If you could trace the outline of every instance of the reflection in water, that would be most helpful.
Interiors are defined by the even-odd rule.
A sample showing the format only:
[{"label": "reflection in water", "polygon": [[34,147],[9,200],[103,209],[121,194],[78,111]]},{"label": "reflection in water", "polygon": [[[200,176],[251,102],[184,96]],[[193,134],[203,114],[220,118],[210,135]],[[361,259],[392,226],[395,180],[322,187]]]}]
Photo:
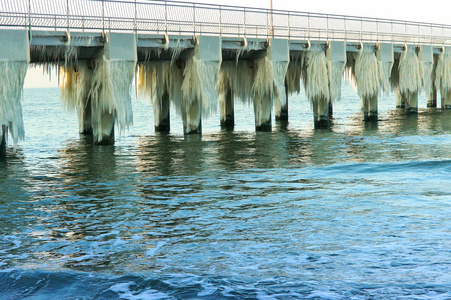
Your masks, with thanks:
[{"label": "reflection in water", "polygon": [[[249,130],[232,132],[208,130],[215,127],[205,122],[206,132],[202,135],[149,134],[145,132],[125,137],[114,146],[94,146],[88,139],[73,137],[62,145],[39,138],[41,149],[27,149],[15,158],[0,162],[0,227],[0,267],[27,270],[47,270],[61,279],[61,287],[70,289],[60,273],[64,270],[81,271],[105,277],[107,282],[123,283],[107,274],[126,275],[125,282],[155,280],[154,288],[171,294],[176,284],[181,286],[174,298],[184,298],[187,285],[197,286],[193,297],[222,298],[226,290],[245,298],[272,296],[287,286],[302,294],[298,298],[319,298],[312,292],[319,287],[352,297],[353,293],[367,295],[367,291],[356,286],[355,282],[378,282],[385,288],[392,282],[427,282],[432,274],[438,283],[448,281],[449,267],[444,263],[449,243],[447,230],[449,191],[448,184],[451,147],[451,111],[419,109],[419,114],[407,116],[400,110],[381,110],[378,123],[362,122],[362,112],[341,109],[338,104],[334,109],[334,120],[330,130],[313,130],[309,112],[294,114],[287,125],[276,124],[272,133]],[[4,286],[0,271],[0,293]],[[107,284],[104,289],[115,295]]]}]

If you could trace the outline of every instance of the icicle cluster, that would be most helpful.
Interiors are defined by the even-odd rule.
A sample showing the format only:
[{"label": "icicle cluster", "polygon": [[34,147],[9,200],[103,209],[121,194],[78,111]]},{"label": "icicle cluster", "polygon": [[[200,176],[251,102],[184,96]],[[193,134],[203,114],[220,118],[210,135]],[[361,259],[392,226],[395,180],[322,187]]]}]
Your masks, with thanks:
[{"label": "icicle cluster", "polygon": [[68,110],[76,110],[78,114],[79,127],[80,133],[85,130],[83,122],[85,111],[87,108],[91,87],[92,77],[92,72],[88,67],[86,61],[79,61],[77,66],[60,67],[60,73],[63,80],[62,84],[60,86],[60,98],[64,107]]},{"label": "icicle cluster", "polygon": [[327,65],[327,59],[324,51],[319,49],[312,49],[306,53],[305,58],[303,74],[303,81],[306,93],[308,98],[312,101],[322,99],[330,99],[329,78],[328,70]]},{"label": "icicle cluster", "polygon": [[102,127],[102,121],[103,113],[114,114],[120,132],[128,128],[132,123],[133,117],[131,101],[130,89],[133,79],[136,61],[106,60],[100,59],[97,63],[93,73],[92,82],[90,93],[92,104],[97,109],[93,109],[93,134],[100,142],[103,134],[100,131]]},{"label": "icicle cluster", "polygon": [[239,61],[236,63],[233,61],[224,61],[221,65],[220,73],[225,74],[220,77],[223,80],[218,81],[217,88],[218,92],[225,89],[227,84],[225,80],[228,79],[230,87],[233,92],[235,98],[239,99],[245,103],[252,103],[253,99],[253,93],[254,71],[255,69],[250,67],[248,61]]},{"label": "icicle cluster", "polygon": [[368,98],[376,96],[379,92],[381,85],[378,64],[374,51],[367,49],[362,48],[356,56],[355,59],[355,63],[352,69],[353,71],[353,79],[359,95],[362,98]]},{"label": "icicle cluster", "polygon": [[442,51],[439,56],[437,63],[435,84],[437,89],[440,90],[442,97],[447,94],[451,92],[451,52],[447,51]]},{"label": "icicle cluster", "polygon": [[0,124],[3,125],[8,126],[15,145],[20,140],[24,138],[24,128],[22,111],[21,100],[23,86],[26,73],[27,72],[28,62],[16,61],[6,61],[2,60],[0,63],[0,77],[2,81],[0,85]]},{"label": "icicle cluster", "polygon": [[298,57],[291,60],[288,66],[286,75],[287,91],[287,92],[291,94],[296,93],[300,93],[301,89],[301,84],[300,86],[303,64],[303,57]]},{"label": "icicle cluster", "polygon": [[202,115],[208,117],[217,109],[217,93],[215,89],[220,65],[220,62],[212,61],[202,61],[194,57],[190,58],[192,59],[187,60],[183,75],[185,76],[181,88],[181,105],[185,107],[190,107],[193,101],[200,101],[202,111]]},{"label": "icicle cluster", "polygon": [[399,63],[399,81],[398,85],[399,91],[403,94],[416,93],[422,88],[423,84],[423,69],[422,64],[414,50],[414,49],[408,47],[401,55]]}]

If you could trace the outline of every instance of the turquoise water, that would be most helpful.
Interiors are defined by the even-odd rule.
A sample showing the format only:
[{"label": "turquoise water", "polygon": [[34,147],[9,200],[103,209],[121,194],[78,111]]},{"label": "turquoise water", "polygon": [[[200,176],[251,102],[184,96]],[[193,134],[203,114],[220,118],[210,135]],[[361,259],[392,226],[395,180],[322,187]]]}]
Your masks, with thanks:
[{"label": "turquoise water", "polygon": [[420,96],[420,110],[418,116],[408,116],[395,108],[394,95],[384,96],[379,101],[380,115],[378,124],[364,124],[357,93],[344,83],[342,100],[335,104],[332,130],[314,130],[309,104],[303,94],[290,98],[290,123],[286,126],[274,123],[272,133],[254,133],[253,107],[236,103],[236,129],[232,132],[221,132],[217,115],[203,121],[203,135],[183,137],[180,119],[173,114],[171,135],[154,133],[151,106],[143,101],[134,101],[134,127],[117,137],[115,146],[93,146],[89,139],[78,135],[78,125],[75,113],[62,111],[57,89],[25,89],[23,103],[26,139],[15,148],[9,147],[7,159],[0,162],[0,299],[397,299],[451,299],[451,112],[426,108],[424,95]]}]

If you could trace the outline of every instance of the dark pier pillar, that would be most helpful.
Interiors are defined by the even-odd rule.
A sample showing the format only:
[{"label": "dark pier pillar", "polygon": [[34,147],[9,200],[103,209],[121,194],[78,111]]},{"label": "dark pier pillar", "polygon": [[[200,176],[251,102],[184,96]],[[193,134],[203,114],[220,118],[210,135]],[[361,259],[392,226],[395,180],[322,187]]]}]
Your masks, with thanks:
[{"label": "dark pier pillar", "polygon": [[330,101],[328,99],[324,98],[320,98],[320,99],[317,98],[312,101],[313,105],[314,123],[314,128],[317,129],[329,129],[330,127],[330,120],[329,105]]},{"label": "dark pier pillar", "polygon": [[169,95],[166,91],[162,96],[161,102],[160,102],[158,106],[156,105],[154,106],[154,110],[155,130],[156,132],[169,133],[170,131],[170,104]]},{"label": "dark pier pillar", "polygon": [[369,122],[373,121],[377,121],[378,117],[378,111],[377,94],[372,96],[367,97],[363,97],[362,99],[364,114],[364,121],[369,121]]},{"label": "dark pier pillar", "polygon": [[223,103],[220,103],[220,124],[222,129],[227,130],[233,130],[234,128],[234,102],[232,90],[228,89],[224,96],[224,100]]},{"label": "dark pier pillar", "polygon": [[2,125],[1,128],[1,133],[0,150],[0,157],[4,157],[6,156],[7,140],[8,127],[6,125]]},{"label": "dark pier pillar", "polygon": [[286,102],[285,104],[281,106],[276,102],[276,111],[275,120],[281,122],[288,122],[289,117],[288,116],[288,103],[289,95],[287,82],[285,80],[285,86]]}]

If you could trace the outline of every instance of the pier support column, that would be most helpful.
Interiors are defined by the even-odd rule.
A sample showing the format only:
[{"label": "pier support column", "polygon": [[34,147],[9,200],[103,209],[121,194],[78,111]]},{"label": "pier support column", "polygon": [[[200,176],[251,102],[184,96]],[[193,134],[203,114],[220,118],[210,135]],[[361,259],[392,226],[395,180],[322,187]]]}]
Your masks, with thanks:
[{"label": "pier support column", "polygon": [[288,102],[289,96],[288,85],[286,81],[285,82],[285,86],[286,102],[284,105],[280,105],[279,102],[276,102],[275,105],[275,117],[276,121],[283,122],[288,122]]},{"label": "pier support column", "polygon": [[254,97],[254,111],[255,117],[256,131],[270,132],[272,129],[271,115],[272,103],[270,96],[265,94],[264,96],[260,97]]},{"label": "pier support column", "polygon": [[107,112],[103,112],[99,117],[99,119],[93,118],[93,124],[98,124],[96,131],[96,135],[94,141],[96,145],[113,145],[115,136],[114,133],[115,114]]},{"label": "pier support column", "polygon": [[181,112],[184,126],[184,134],[201,133],[201,118],[203,113],[206,118],[212,110],[217,108],[218,95],[216,89],[216,85],[222,58],[222,41],[220,37],[216,36],[198,36],[195,40],[194,54],[186,60],[186,64],[184,70],[184,78],[181,88],[182,100],[179,108]]},{"label": "pier support column", "polygon": [[91,99],[89,96],[84,107],[79,109],[78,114],[80,125],[80,134],[87,135],[91,135],[93,134],[92,123],[92,104]]},{"label": "pier support column", "polygon": [[330,101],[328,99],[324,98],[319,98],[321,99],[315,99],[312,101],[313,106],[314,122],[314,128],[317,129],[329,129],[330,127],[330,120],[329,105]]},{"label": "pier support column", "polygon": [[396,90],[396,108],[405,108],[406,106],[406,99],[405,95],[400,92],[398,87]]},{"label": "pier support column", "polygon": [[94,142],[99,145],[110,144],[114,144],[114,124],[116,124],[120,132],[125,131],[132,123],[133,119],[130,90],[133,81],[137,59],[136,35],[128,33],[115,33],[111,32],[106,34],[106,40],[104,46],[104,55],[97,60],[93,75],[91,91],[92,125]]},{"label": "pier support column", "polygon": [[369,97],[363,97],[362,100],[363,107],[364,113],[364,121],[377,121],[378,117],[378,111],[377,94]]},{"label": "pier support column", "polygon": [[427,95],[427,107],[430,108],[436,108],[437,106],[437,91],[435,87],[434,87],[432,91]]},{"label": "pier support column", "polygon": [[411,92],[406,95],[405,110],[406,113],[409,114],[414,114],[418,113],[418,92]]},{"label": "pier support column", "polygon": [[15,144],[24,138],[24,127],[23,120],[21,99],[24,81],[30,59],[29,35],[27,30],[12,30],[2,29],[0,33],[0,120],[1,130],[0,155],[4,155],[7,147],[7,134],[10,133]]},{"label": "pier support column", "polygon": [[166,91],[162,96],[161,102],[158,102],[154,103],[153,111],[154,111],[155,132],[169,133],[170,131],[170,102],[169,95]]},{"label": "pier support column", "polygon": [[0,150],[0,157],[5,157],[6,155],[7,138],[8,128],[6,125],[2,125],[1,128],[1,133]]},{"label": "pier support column", "polygon": [[182,116],[183,122],[184,134],[201,134],[202,130],[201,115],[202,117],[201,110],[201,105],[200,101],[197,99],[193,101],[192,101],[190,106],[188,107],[184,107],[182,110]]},{"label": "pier support column", "polygon": [[229,130],[233,130],[234,126],[234,103],[233,94],[230,88],[229,88],[222,94],[224,95],[218,95],[219,99],[221,99],[221,101],[219,101],[220,111],[220,124],[222,129]]},{"label": "pier support column", "polygon": [[451,91],[448,91],[448,92],[442,95],[441,98],[441,108],[447,110],[451,109]]},{"label": "pier support column", "polygon": [[[271,39],[266,50],[266,56],[257,60],[256,63],[257,69],[255,75],[253,88],[254,90],[254,106],[256,131],[271,131],[271,112],[274,101],[276,108],[276,114],[281,115],[283,107],[286,107],[285,113],[287,113],[287,101],[285,80],[289,62],[290,61],[288,40],[282,39]],[[268,72],[271,68],[273,72]]]}]

